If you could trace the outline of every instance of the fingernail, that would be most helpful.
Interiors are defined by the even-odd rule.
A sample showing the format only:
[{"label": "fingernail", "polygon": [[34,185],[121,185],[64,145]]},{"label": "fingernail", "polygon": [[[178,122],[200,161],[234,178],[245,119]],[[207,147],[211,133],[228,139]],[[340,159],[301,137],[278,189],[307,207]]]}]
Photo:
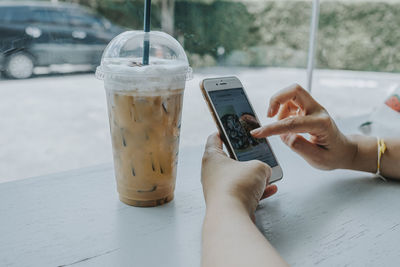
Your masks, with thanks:
[{"label": "fingernail", "polygon": [[268,110],[267,117],[271,117],[271,116],[272,111],[270,107]]},{"label": "fingernail", "polygon": [[259,133],[259,129],[255,129],[250,132],[252,135],[257,134]]}]

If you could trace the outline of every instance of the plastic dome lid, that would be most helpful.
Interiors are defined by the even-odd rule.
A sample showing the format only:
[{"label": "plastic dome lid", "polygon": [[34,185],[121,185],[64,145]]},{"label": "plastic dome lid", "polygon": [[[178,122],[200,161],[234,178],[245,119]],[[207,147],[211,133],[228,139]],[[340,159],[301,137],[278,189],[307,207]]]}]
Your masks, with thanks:
[{"label": "plastic dome lid", "polygon": [[[125,80],[129,78],[134,79],[142,79],[146,77],[173,76],[179,76],[186,80],[192,78],[192,71],[189,66],[187,57],[183,48],[176,39],[163,32],[153,31],[146,33],[142,31],[127,31],[115,37],[107,46],[103,53],[101,64],[96,71],[96,77],[102,80],[109,79],[116,79],[121,78]],[[149,40],[149,65],[142,65],[143,57],[144,39]]]}]

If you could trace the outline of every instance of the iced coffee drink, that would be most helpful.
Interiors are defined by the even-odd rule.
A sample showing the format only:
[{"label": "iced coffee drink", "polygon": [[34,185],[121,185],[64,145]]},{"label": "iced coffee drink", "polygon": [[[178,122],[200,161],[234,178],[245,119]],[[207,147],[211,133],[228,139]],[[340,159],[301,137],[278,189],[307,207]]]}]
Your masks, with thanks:
[{"label": "iced coffee drink", "polygon": [[127,204],[137,206],[154,206],[163,204],[173,199],[177,166],[180,126],[183,95],[183,89],[175,89],[145,93],[107,91],[107,95],[109,106],[109,115],[114,157],[115,172],[120,199]]},{"label": "iced coffee drink", "polygon": [[[131,31],[121,34],[112,40],[103,53],[102,61],[96,72],[96,76],[104,81],[107,99],[111,135],[112,139],[115,174],[120,201],[129,205],[145,207],[161,205],[173,199],[176,179],[182,106],[185,83],[191,72],[184,50],[176,40],[167,34],[159,32],[150,32],[145,36],[143,32]],[[143,41],[146,37],[150,41],[148,64],[142,64]]]}]

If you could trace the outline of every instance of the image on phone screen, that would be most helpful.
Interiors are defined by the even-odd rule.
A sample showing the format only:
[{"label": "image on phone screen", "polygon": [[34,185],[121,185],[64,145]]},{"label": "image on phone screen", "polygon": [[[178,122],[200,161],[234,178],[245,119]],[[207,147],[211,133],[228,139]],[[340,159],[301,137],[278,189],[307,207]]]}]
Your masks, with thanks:
[{"label": "image on phone screen", "polygon": [[278,164],[265,138],[257,139],[251,136],[250,131],[260,126],[245,94],[242,88],[234,88],[232,89],[209,91],[208,93],[212,101],[226,134],[239,161],[246,161],[256,159],[266,163],[271,167],[277,166]]}]

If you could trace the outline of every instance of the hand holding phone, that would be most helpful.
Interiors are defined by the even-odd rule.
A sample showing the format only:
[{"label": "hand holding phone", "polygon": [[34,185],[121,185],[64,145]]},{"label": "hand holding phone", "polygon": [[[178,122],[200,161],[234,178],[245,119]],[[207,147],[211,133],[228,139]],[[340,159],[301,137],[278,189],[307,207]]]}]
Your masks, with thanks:
[{"label": "hand holding phone", "polygon": [[267,139],[263,138],[257,139],[251,136],[250,131],[261,126],[259,121],[249,101],[242,85],[239,79],[235,77],[225,77],[221,78],[204,79],[200,85],[201,90],[219,130],[222,139],[231,157],[232,158],[241,161],[247,161],[256,159],[268,164],[272,169],[270,183],[274,182],[281,179],[283,175],[282,171]]}]

